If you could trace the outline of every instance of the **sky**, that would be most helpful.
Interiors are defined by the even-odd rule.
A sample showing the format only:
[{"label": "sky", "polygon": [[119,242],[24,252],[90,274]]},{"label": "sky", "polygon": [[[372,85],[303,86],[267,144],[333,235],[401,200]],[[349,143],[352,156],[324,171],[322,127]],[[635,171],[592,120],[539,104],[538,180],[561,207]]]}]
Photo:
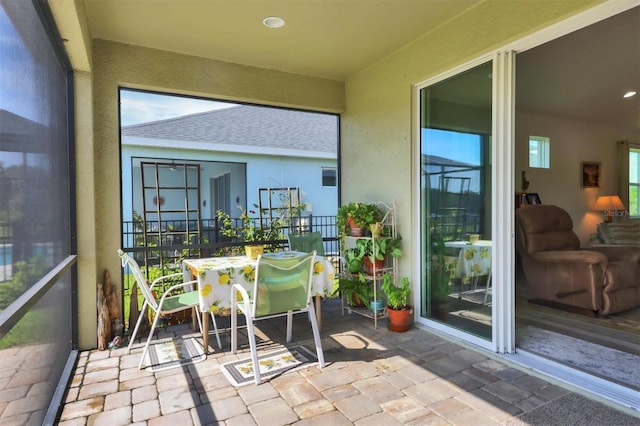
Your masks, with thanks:
[{"label": "sky", "polygon": [[146,92],[125,90],[121,90],[120,94],[121,100],[121,125],[125,126],[171,118],[186,115],[218,109],[232,107],[238,104],[227,103],[177,96],[162,95]]},{"label": "sky", "polygon": [[[125,126],[154,121],[218,109],[236,106],[237,104],[185,97],[159,94],[147,92],[121,89],[120,93],[121,103],[121,125]],[[476,165],[481,164],[480,153],[480,147],[478,135],[443,131],[432,129],[423,129],[423,140],[430,133],[430,140],[437,141],[428,145],[428,149],[422,145],[422,152],[427,154],[436,155],[446,158]]]}]

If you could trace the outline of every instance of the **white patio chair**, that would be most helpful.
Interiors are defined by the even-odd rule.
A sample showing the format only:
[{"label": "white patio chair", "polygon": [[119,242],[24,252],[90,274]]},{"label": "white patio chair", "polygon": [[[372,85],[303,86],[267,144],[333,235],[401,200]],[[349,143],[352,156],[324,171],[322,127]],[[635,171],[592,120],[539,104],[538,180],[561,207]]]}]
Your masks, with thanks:
[{"label": "white patio chair", "polygon": [[[183,282],[183,273],[171,274],[158,278],[149,286],[136,261],[122,250],[118,248],[118,254],[120,257],[123,268],[128,267],[135,279],[139,288],[144,296],[144,303],[129,342],[128,349],[130,351],[145,313],[145,308],[148,307],[154,311],[154,318],[139,364],[138,368],[142,370],[142,365],[149,349],[149,345],[153,337],[160,316],[190,309],[197,308],[199,304],[198,291],[194,289],[197,281],[193,281]],[[170,278],[179,278],[181,282],[168,288],[157,301],[152,289],[157,285]],[[213,322],[219,347],[221,347],[220,341],[216,324],[214,318]],[[202,332],[202,326],[200,315],[196,314],[201,334]],[[181,294],[170,295],[178,289],[184,289]]]},{"label": "white patio chair", "polygon": [[[235,354],[237,350],[237,309],[243,313],[246,319],[248,338],[250,346],[253,365],[255,384],[260,384],[261,380],[253,325],[255,321],[282,316],[287,316],[286,342],[291,342],[293,314],[307,313],[311,324],[315,343],[319,367],[324,368],[324,359],[312,296],[311,282],[313,275],[313,269],[316,252],[314,251],[301,257],[289,258],[274,258],[259,256],[257,263],[253,291],[251,295],[239,284],[232,285],[231,330],[231,352]],[[238,293],[242,299],[238,301]]]}]

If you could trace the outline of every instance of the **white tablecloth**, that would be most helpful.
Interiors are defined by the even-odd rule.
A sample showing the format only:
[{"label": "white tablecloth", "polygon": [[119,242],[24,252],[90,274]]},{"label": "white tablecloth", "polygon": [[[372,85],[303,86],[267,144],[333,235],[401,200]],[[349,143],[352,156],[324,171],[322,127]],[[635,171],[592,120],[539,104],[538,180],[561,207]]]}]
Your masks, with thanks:
[{"label": "white tablecloth", "polygon": [[[217,315],[229,315],[231,305],[231,284],[240,284],[249,291],[253,291],[255,275],[256,260],[243,256],[233,256],[183,260],[183,272],[185,280],[191,280],[193,275],[197,276],[201,312],[210,312]],[[334,278],[334,268],[329,260],[321,256],[316,256],[314,267],[314,275],[312,279],[313,291],[318,296],[328,296],[333,292]],[[281,252],[274,254],[265,254],[265,256],[273,255],[278,256],[296,255],[298,252]]]},{"label": "white tablecloth", "polygon": [[458,255],[456,261],[455,267],[452,268],[455,277],[465,279],[480,276],[486,276],[491,275],[491,267],[492,259],[491,255],[492,241],[488,240],[480,240],[474,243],[459,241],[446,242],[444,246],[459,249]]}]

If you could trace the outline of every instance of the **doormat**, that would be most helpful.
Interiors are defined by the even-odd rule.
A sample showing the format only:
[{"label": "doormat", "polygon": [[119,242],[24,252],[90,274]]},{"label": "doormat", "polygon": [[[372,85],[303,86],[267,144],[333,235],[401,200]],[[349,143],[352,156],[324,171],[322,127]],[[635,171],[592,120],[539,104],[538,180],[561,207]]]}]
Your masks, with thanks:
[{"label": "doormat", "polygon": [[451,315],[456,316],[479,323],[484,325],[491,326],[492,324],[492,312],[490,307],[483,306],[476,309],[472,309],[450,312]]},{"label": "doormat", "polygon": [[171,340],[158,343],[150,344],[148,351],[146,367],[151,371],[156,372],[168,369],[201,362],[207,358],[202,345],[196,338],[190,337],[186,338],[175,338]]},{"label": "doormat", "polygon": [[[316,355],[300,345],[289,349],[285,348],[281,350],[258,356],[261,379],[265,379],[306,367],[317,361]],[[252,383],[254,383],[253,364],[250,355],[249,358],[228,362],[221,365],[220,368],[230,383],[237,387]]]}]

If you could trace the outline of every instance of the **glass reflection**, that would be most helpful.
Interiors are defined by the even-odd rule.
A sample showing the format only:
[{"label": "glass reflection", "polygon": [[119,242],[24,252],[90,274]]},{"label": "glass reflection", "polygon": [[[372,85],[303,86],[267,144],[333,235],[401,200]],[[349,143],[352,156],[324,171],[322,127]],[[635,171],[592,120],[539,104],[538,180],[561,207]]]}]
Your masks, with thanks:
[{"label": "glass reflection", "polygon": [[491,338],[491,108],[491,63],[487,63],[466,72],[421,90],[421,181],[422,265],[423,279],[421,315],[485,338]]}]

